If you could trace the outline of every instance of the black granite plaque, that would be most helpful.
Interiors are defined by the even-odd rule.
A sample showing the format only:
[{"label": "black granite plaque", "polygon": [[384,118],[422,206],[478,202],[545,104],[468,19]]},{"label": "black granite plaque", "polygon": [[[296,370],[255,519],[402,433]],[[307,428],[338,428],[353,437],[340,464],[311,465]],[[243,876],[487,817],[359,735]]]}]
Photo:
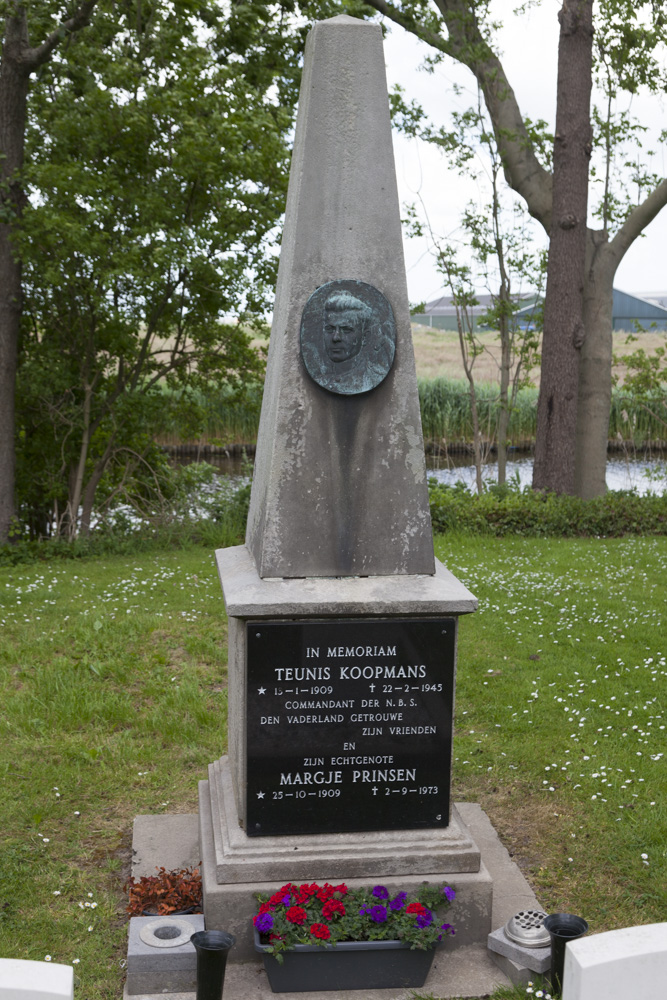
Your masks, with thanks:
[{"label": "black granite plaque", "polygon": [[396,324],[390,302],[378,289],[368,283],[353,279],[344,279],[327,283],[319,287],[308,299],[302,314],[300,337],[301,353],[306,369],[315,382],[331,392],[344,395],[353,395],[368,392],[377,386],[385,379],[393,364],[396,348]]},{"label": "black granite plaque", "polygon": [[412,619],[247,623],[247,835],[258,836],[446,827],[449,809],[456,619]]}]

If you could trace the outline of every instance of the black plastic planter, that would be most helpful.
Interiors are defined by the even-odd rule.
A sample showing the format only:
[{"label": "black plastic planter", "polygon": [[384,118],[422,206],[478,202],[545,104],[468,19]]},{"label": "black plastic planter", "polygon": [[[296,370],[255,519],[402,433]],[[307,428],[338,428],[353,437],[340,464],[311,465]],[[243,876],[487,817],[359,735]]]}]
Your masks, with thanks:
[{"label": "black plastic planter", "polygon": [[272,954],[266,952],[266,946],[262,944],[255,928],[255,950],[263,954],[264,965],[272,992],[307,992],[414,987],[423,986],[434,956],[434,948],[426,950],[412,949],[400,941],[340,942],[334,946],[296,945],[294,949],[283,953],[283,963],[279,964]]},{"label": "black plastic planter", "polygon": [[558,913],[547,916],[543,922],[551,937],[551,957],[550,980],[552,989],[562,993],[562,987],[565,953],[565,949],[568,942],[581,937],[588,931],[588,923],[581,917],[565,913]]},{"label": "black plastic planter", "polygon": [[196,1000],[221,1000],[228,953],[235,943],[235,937],[227,932],[214,930],[195,932],[190,939],[196,950],[197,962],[197,981]]}]

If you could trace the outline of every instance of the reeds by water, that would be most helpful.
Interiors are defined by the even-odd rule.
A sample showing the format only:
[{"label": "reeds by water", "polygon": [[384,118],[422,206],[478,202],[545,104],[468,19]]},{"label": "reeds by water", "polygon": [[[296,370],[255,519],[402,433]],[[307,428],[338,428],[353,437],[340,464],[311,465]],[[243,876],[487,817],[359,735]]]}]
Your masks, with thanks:
[{"label": "reeds by water", "polygon": [[[473,436],[469,389],[466,380],[439,377],[434,379],[418,378],[418,388],[425,444],[428,450],[459,449],[471,444]],[[192,403],[199,410],[201,431],[195,443],[226,446],[236,443],[251,444],[256,441],[261,407],[262,385],[252,385],[239,395],[225,386],[193,394]],[[619,388],[613,390],[609,432],[610,442],[629,444],[633,446],[662,445],[667,439],[667,393],[649,400],[639,401]],[[510,416],[508,445],[517,448],[529,447],[535,440],[538,390],[531,386],[520,389]],[[498,411],[498,388],[493,384],[481,383],[476,387],[482,432],[487,441],[494,437]],[[170,422],[159,438],[159,443],[170,448],[193,440],[180,408],[174,407]]]}]

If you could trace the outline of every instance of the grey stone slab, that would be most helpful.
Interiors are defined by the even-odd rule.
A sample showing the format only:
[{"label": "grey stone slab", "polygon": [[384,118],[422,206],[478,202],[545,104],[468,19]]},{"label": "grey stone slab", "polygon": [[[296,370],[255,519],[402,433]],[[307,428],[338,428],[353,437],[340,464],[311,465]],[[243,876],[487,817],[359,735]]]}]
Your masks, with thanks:
[{"label": "grey stone slab", "polygon": [[333,574],[317,574],[301,579],[261,578],[247,546],[236,546],[216,551],[216,559],[228,616],[244,619],[264,618],[373,616],[394,615],[456,615],[474,612],[478,606],[477,598],[436,559],[434,574],[337,577]]},{"label": "grey stone slab", "polygon": [[489,934],[487,944],[489,950],[510,959],[519,966],[536,973],[545,973],[550,968],[551,960],[551,946],[540,948],[526,948],[508,938],[501,926]]},{"label": "grey stone slab", "polygon": [[487,952],[491,959],[510,981],[516,986],[526,987],[531,982],[536,989],[542,988],[548,992],[549,988],[548,978],[540,974],[533,971],[522,964],[514,962],[509,958],[492,951]]},{"label": "grey stone slab", "polygon": [[139,815],[134,819],[133,833],[132,876],[137,877],[156,875],[156,867],[163,866],[167,871],[187,867],[197,867],[200,861],[197,816],[192,814],[169,814],[167,823],[162,815]]},{"label": "grey stone slab", "polygon": [[[490,958],[486,948],[480,945],[470,945],[436,955],[425,985],[418,990],[406,989],[365,990],[361,991],[284,993],[279,995],[286,1000],[355,1000],[414,1000],[415,993],[440,998],[475,998],[487,996],[499,985],[508,985],[508,979]],[[272,993],[263,966],[256,963],[228,964],[225,977],[223,1000],[271,1000],[277,995]],[[195,1000],[195,993],[170,994],[169,1000]],[[141,997],[133,996],[132,1000],[164,1000],[164,994],[146,994]],[[124,1000],[129,1000],[129,995],[126,991]]]},{"label": "grey stone slab", "polygon": [[[455,909],[452,913],[457,932],[455,937],[447,940],[447,948],[456,948],[485,941],[491,928],[492,882],[483,864],[477,872],[428,873],[417,863],[417,870],[396,876],[386,874],[392,867],[389,858],[379,854],[374,872],[368,862],[364,862],[365,876],[350,878],[350,868],[338,867],[336,860],[336,852],[332,845],[328,857],[324,853],[311,861],[302,877],[320,881],[337,881],[343,877],[348,886],[359,887],[381,880],[390,890],[415,892],[424,881],[440,885],[445,882],[453,887],[457,894]],[[200,819],[204,908],[207,929],[227,930],[236,937],[237,942],[229,957],[230,963],[252,961],[255,957],[251,920],[257,909],[256,892],[272,894],[291,877],[288,872],[279,876],[276,864],[268,851],[261,864],[257,861],[251,866],[252,875],[247,882],[220,884],[217,878],[209,794],[203,781],[200,786]],[[291,838],[281,838],[284,842],[283,849],[289,851]],[[299,863],[292,845],[295,866]]]},{"label": "grey stone slab", "polygon": [[[196,952],[189,940],[177,946],[165,947],[155,947],[143,940],[141,936],[142,929],[155,922],[157,918],[150,916],[131,918],[129,925],[127,961],[127,993],[134,996],[144,993],[171,993],[196,989]],[[177,919],[165,917],[160,919],[164,924],[177,926],[180,931],[180,924],[188,924],[191,929],[190,934],[205,928],[204,914],[179,915]]]},{"label": "grey stone slab", "polygon": [[[434,562],[421,425],[417,393],[381,31],[381,26],[344,16],[316,23],[307,40],[266,378],[246,539],[261,577],[389,576],[395,574],[433,574]],[[308,373],[300,354],[300,329],[303,310],[312,293],[328,282],[351,279],[372,285],[390,301],[396,324],[396,355],[387,377],[369,392],[344,396],[321,387]],[[380,331],[372,326],[366,335],[373,348],[381,342]]]},{"label": "grey stone slab", "polygon": [[490,873],[494,883],[494,900],[492,918],[492,926],[494,930],[505,925],[510,917],[526,909],[543,909],[529,884],[516,864],[513,862],[486,814],[477,803],[461,802],[456,804],[462,820],[480,849],[482,858]]},{"label": "grey stone slab", "polygon": [[[329,880],[407,874],[442,874],[479,871],[480,852],[454,810],[448,828],[327,835],[248,837],[239,824],[228,757],[209,766],[209,781],[200,783],[200,835],[203,854],[210,852],[215,860],[215,876],[218,883],[228,883],[276,880],[302,880],[321,877],[324,871]],[[203,825],[203,818],[211,815],[211,822]]]}]

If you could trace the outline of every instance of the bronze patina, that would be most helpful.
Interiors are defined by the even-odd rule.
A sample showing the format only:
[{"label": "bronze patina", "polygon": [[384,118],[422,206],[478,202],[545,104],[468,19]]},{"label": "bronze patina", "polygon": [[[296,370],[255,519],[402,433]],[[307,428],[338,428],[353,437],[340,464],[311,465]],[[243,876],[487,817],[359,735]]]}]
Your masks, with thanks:
[{"label": "bronze patina", "polygon": [[330,392],[347,395],[369,392],[385,379],[393,364],[396,346],[396,327],[392,307],[386,297],[375,287],[359,280],[344,279],[329,282],[319,287],[309,298],[302,314],[300,338],[301,353],[306,369],[315,382]]}]

